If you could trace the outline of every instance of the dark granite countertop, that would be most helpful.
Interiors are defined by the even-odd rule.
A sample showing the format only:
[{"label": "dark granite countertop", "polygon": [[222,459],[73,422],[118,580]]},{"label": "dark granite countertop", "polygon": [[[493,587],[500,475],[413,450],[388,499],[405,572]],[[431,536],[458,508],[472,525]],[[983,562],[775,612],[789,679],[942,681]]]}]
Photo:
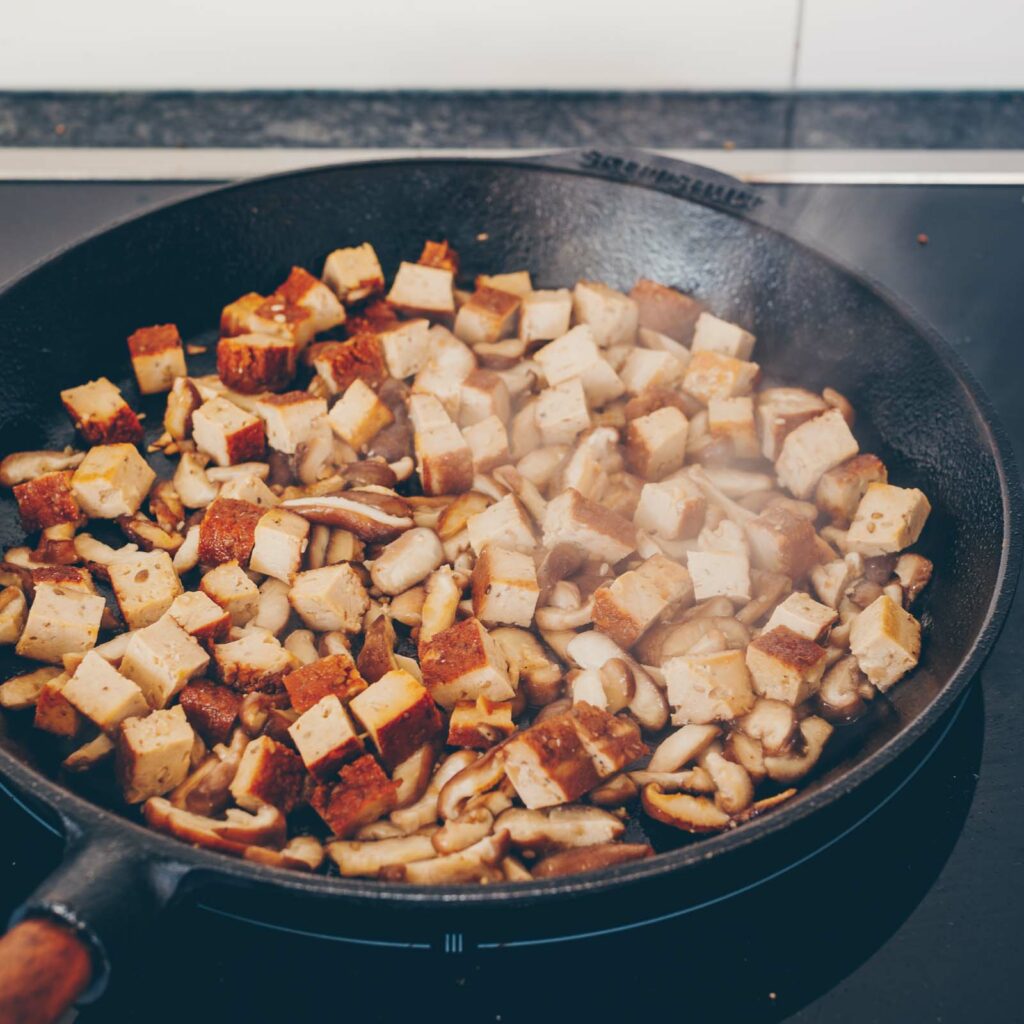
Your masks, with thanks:
[{"label": "dark granite countertop", "polygon": [[1024,93],[774,93],[586,92],[386,92],[301,92],[141,93],[0,93],[0,146],[257,147],[523,147],[604,144],[673,148],[756,148],[1003,149],[1024,148]]}]

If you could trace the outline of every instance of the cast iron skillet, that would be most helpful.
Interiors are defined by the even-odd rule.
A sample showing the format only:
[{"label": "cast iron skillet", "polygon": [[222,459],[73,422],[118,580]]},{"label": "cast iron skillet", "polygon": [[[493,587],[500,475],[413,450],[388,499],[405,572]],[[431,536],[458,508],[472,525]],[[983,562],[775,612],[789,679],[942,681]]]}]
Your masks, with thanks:
[{"label": "cast iron skillet", "polygon": [[[607,154],[590,151],[533,161],[413,160],[324,168],[229,186],[133,219],[60,253],[0,293],[4,371],[0,381],[0,451],[60,446],[73,440],[56,391],[104,373],[132,389],[124,339],[138,325],[174,321],[186,337],[210,328],[224,303],[251,289],[270,290],[295,263],[317,270],[330,249],[371,240],[387,269],[416,256],[425,238],[448,238],[461,254],[465,275],[528,268],[537,287],[561,286],[589,276],[626,289],[641,274],[697,294],[719,314],[756,331],[759,361],[778,377],[813,388],[838,386],[858,408],[861,449],[879,453],[900,485],[922,487],[935,508],[919,548],[936,564],[936,578],[923,599],[924,655],[919,670],[877,705],[870,729],[853,730],[835,745],[831,760],[793,801],[735,831],[693,843],[654,833],[659,856],[599,873],[516,885],[436,889],[282,872],[184,846],[77,795],[47,777],[48,767],[6,722],[0,722],[0,774],[15,792],[56,825],[67,838],[66,862],[14,916],[23,922],[0,944],[0,990],[27,993],[37,1019],[47,1019],[70,1000],[98,995],[109,971],[108,953],[184,889],[216,885],[245,890],[243,902],[293,905],[296,916],[313,904],[351,921],[398,910],[420,915],[487,915],[487,919],[571,900],[563,918],[628,886],[631,896],[653,886],[664,907],[712,854],[717,861],[831,806],[894,761],[939,720],[979,667],[999,631],[1019,568],[1019,485],[1008,446],[988,404],[948,345],[875,288],[803,242],[792,219],[751,189],[718,173],[641,153]],[[0,508],[0,539],[5,547],[22,539],[11,499]],[[62,974],[65,982],[41,986],[37,978]],[[62,921],[64,928],[40,927],[32,918]]]}]

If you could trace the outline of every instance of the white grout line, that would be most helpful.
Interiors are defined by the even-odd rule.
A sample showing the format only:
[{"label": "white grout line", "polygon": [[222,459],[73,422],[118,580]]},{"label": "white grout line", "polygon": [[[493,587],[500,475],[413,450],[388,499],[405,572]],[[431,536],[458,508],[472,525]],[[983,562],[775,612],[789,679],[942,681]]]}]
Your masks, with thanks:
[{"label": "white grout line", "polygon": [[[226,181],[338,163],[417,157],[458,157],[501,158],[536,155],[549,149],[490,149],[194,148],[131,148],[13,147],[0,150],[0,181]],[[671,149],[655,151],[668,156],[713,168],[750,182],[841,184],[1024,184],[1024,150],[880,150]]]}]

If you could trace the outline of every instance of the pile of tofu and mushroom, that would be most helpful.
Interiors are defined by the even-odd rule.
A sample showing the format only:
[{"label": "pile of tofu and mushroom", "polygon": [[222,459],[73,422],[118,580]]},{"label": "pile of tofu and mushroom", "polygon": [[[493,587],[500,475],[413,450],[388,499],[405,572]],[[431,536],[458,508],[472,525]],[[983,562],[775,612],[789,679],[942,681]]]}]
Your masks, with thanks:
[{"label": "pile of tofu and mushroom", "polygon": [[[0,465],[0,482],[12,488],[29,542],[3,553],[0,640],[36,664],[0,685],[0,705],[56,737],[66,772],[113,771],[127,805],[139,805],[148,825],[192,844],[272,865],[426,884],[523,880],[585,871],[652,855],[649,844],[624,840],[631,808],[691,834],[728,830],[786,800],[819,760],[831,733],[912,670],[920,658],[921,626],[909,609],[931,576],[931,562],[911,551],[931,510],[922,491],[890,484],[881,459],[858,451],[852,406],[838,391],[759,386],[754,335],[673,288],[642,278],[628,294],[585,279],[570,289],[536,290],[527,271],[476,277],[472,293],[457,288],[458,256],[446,242],[428,242],[417,262],[402,262],[389,288],[371,244],[332,251],[319,279],[297,266],[273,295],[247,294],[223,309],[215,375],[189,375],[186,358],[202,354],[170,324],[138,329],[127,341],[140,396],[167,393],[166,413],[147,446],[139,414],[105,376],[60,393],[85,449],[10,454]],[[170,478],[159,479],[142,451],[177,460]]]}]

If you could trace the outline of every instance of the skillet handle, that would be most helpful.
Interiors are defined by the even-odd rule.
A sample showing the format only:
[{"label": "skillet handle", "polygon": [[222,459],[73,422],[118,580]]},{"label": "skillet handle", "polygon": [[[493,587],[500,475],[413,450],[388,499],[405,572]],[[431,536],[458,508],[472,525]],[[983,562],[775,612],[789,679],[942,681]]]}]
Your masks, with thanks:
[{"label": "skillet handle", "polygon": [[646,150],[625,148],[612,150],[586,149],[566,150],[530,158],[529,163],[581,172],[589,175],[632,184],[658,191],[751,219],[757,219],[767,199],[753,186],[713,169],[666,157]]}]

